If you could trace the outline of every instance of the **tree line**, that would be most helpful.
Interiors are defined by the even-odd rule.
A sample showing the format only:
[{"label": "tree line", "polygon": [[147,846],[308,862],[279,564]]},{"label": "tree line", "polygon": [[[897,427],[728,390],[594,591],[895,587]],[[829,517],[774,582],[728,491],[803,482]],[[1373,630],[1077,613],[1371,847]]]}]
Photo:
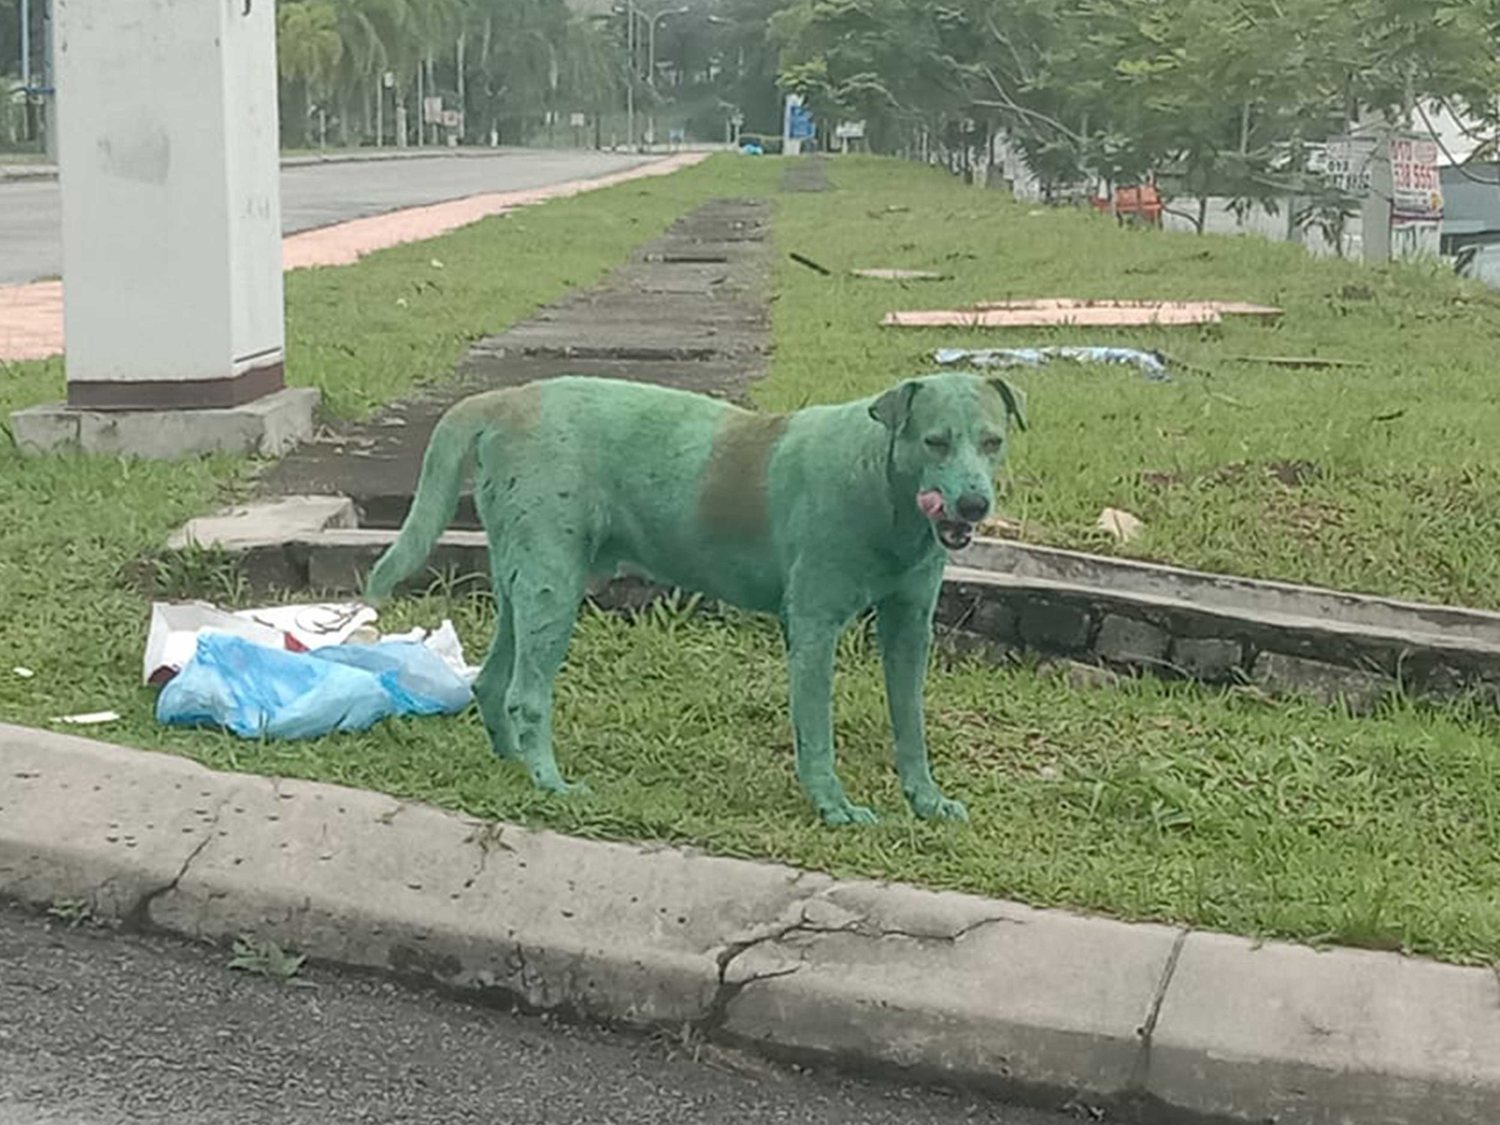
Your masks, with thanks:
[{"label": "tree line", "polygon": [[[671,104],[673,118],[702,140],[720,137],[731,115],[755,116],[767,130],[777,123],[774,58],[766,34],[769,0],[715,0],[709,4],[645,0],[635,4],[634,67],[626,5],[582,11],[561,0],[280,0],[278,7],[278,62],[282,84],[283,132],[288,144],[417,143],[444,140],[451,129],[465,143],[525,143],[545,132],[571,142],[601,142],[600,122],[608,117],[617,130],[628,84],[643,118]],[[425,121],[422,102],[433,97],[462,115],[461,126]],[[576,114],[585,119],[585,136],[569,131]]]},{"label": "tree line", "polygon": [[[618,141],[627,84],[643,117],[661,112],[697,140],[719,139],[730,116],[743,118],[745,132],[779,135],[781,93],[801,93],[828,132],[838,120],[863,120],[870,148],[896,153],[934,144],[956,151],[987,151],[987,138],[1002,131],[1046,184],[1068,184],[1093,177],[1122,184],[1167,175],[1180,195],[1224,194],[1251,199],[1287,190],[1305,171],[1304,148],[1375,114],[1418,127],[1431,106],[1450,107],[1490,135],[1500,114],[1500,0],[637,0],[635,66],[630,61],[625,5],[572,7],[566,0],[279,0],[277,14],[283,133],[287,145],[443,142],[452,127],[424,120],[423,98],[462,113],[458,136],[464,143],[528,143],[550,133],[568,144]],[[18,0],[0,0],[0,72],[16,72]],[[647,20],[656,17],[655,58],[647,59]],[[570,130],[573,114],[584,114],[586,133]],[[32,0],[34,26],[44,4]]]},{"label": "tree line", "polygon": [[1166,173],[1181,196],[1220,194],[1250,200],[1310,187],[1306,148],[1373,117],[1420,129],[1434,106],[1448,107],[1491,136],[1500,98],[1500,2],[1490,0],[1167,0],[790,0],[770,21],[782,85],[803,95],[823,117],[864,119],[874,148],[904,149],[930,137],[960,148],[1002,129],[1044,183],[1065,184],[1093,177],[1120,184]]}]

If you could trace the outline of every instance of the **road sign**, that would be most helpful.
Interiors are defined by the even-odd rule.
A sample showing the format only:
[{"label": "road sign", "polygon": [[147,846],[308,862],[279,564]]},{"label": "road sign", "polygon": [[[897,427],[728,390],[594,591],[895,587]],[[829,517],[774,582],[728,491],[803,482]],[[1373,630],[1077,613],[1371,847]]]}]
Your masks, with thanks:
[{"label": "road sign", "polygon": [[811,113],[804,105],[798,104],[788,106],[787,134],[790,139],[797,140],[808,140],[813,138],[815,134],[815,129]]},{"label": "road sign", "polygon": [[584,113],[580,112],[572,112],[570,115],[570,126],[574,128],[583,128],[586,124],[586,117]]},{"label": "road sign", "polygon": [[862,120],[849,122],[839,122],[835,128],[835,137],[840,140],[861,139],[865,136],[866,122]]},{"label": "road sign", "polygon": [[1371,181],[1371,166],[1377,146],[1377,139],[1371,135],[1341,135],[1329,138],[1324,165],[1324,173],[1332,185],[1341,190],[1357,196],[1364,196],[1369,192]]},{"label": "road sign", "polygon": [[1413,223],[1433,223],[1441,221],[1443,214],[1443,198],[1438,166],[1438,144],[1431,137],[1392,136],[1389,142],[1392,177],[1392,224]]}]

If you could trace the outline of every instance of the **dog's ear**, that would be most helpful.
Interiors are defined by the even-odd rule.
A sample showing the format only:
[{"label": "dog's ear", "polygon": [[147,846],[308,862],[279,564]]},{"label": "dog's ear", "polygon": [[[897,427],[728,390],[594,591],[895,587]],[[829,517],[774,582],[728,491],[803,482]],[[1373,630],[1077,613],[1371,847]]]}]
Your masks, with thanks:
[{"label": "dog's ear", "polygon": [[1025,414],[1025,397],[1023,392],[999,378],[991,378],[986,381],[1002,398],[1009,416],[1014,419],[1019,429],[1023,431],[1027,429]]},{"label": "dog's ear", "polygon": [[899,433],[906,423],[910,415],[911,403],[919,387],[915,381],[908,380],[890,389],[874,401],[869,409],[869,415],[894,433]]}]

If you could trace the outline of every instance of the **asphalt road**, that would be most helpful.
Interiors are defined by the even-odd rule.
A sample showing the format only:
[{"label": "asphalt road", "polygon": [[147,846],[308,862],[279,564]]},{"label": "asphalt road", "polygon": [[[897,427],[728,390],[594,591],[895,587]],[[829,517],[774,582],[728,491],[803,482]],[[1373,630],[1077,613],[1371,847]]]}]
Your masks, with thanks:
[{"label": "asphalt road", "polygon": [[[282,168],[283,232],[288,233],[358,217],[485,192],[519,190],[618,171],[642,163],[645,157],[589,151],[504,150],[496,156],[441,157],[303,165]],[[62,271],[60,194],[57,181],[23,180],[0,183],[0,285],[59,276]]]},{"label": "asphalt road", "polygon": [[745,1056],[709,1049],[695,1060],[671,1044],[471,1006],[374,978],[311,969],[299,988],[227,970],[225,951],[54,922],[0,903],[0,1125],[331,1125],[405,1122],[500,1125],[792,1125],[1076,1125],[1078,1119],[1006,1107],[965,1097],[770,1066]]}]

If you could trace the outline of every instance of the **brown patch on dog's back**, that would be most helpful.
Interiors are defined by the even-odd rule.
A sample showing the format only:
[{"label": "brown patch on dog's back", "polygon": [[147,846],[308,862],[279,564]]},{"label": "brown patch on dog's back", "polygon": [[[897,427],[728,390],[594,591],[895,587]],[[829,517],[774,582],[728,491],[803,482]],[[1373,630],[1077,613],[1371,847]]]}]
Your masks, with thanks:
[{"label": "brown patch on dog's back", "polygon": [[476,395],[470,401],[475,415],[492,424],[500,426],[513,435],[527,434],[537,428],[541,422],[543,386],[539,381]]},{"label": "brown patch on dog's back", "polygon": [[734,411],[728,414],[715,435],[712,450],[704,472],[699,498],[699,517],[709,530],[739,538],[756,539],[766,536],[769,527],[768,472],[771,455],[787,424],[787,417]]}]

